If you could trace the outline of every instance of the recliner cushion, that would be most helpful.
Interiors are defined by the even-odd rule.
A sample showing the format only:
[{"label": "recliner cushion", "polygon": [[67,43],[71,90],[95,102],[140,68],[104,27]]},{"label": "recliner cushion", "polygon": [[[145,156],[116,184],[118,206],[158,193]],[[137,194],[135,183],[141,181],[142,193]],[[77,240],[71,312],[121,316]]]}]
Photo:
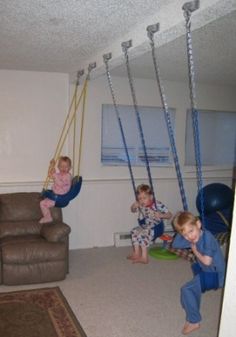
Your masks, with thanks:
[{"label": "recliner cushion", "polygon": [[0,248],[1,248],[6,245],[11,244],[11,245],[15,245],[18,243],[22,243],[27,244],[30,242],[44,242],[45,240],[44,238],[39,235],[35,234],[30,234],[30,235],[12,236],[8,236],[1,238],[0,239]]},{"label": "recliner cushion", "polygon": [[71,230],[69,226],[63,223],[59,223],[57,224],[45,224],[42,226],[40,234],[49,242],[57,242],[62,240],[69,234]]},{"label": "recliner cushion", "polygon": [[[7,221],[38,221],[42,216],[40,208],[40,200],[42,200],[41,194],[38,192],[17,192],[19,193],[0,194],[0,222]],[[62,212],[60,208],[53,207],[51,210],[53,219],[56,221],[62,221]]]},{"label": "recliner cushion", "polygon": [[26,192],[2,194],[0,194],[0,221],[21,221],[38,220],[42,216],[39,204],[40,202],[40,194],[36,192],[25,193]]},{"label": "recliner cushion", "polygon": [[42,262],[63,260],[66,256],[66,248],[65,244],[61,243],[51,243],[39,241],[33,242],[24,242],[13,244],[7,244],[2,247],[2,260],[3,264],[30,264]]},{"label": "recliner cushion", "polygon": [[18,236],[30,234],[40,234],[40,232],[42,225],[37,221],[19,221],[15,222],[11,221],[7,221],[3,222],[0,222],[0,238],[2,238],[8,236]]}]

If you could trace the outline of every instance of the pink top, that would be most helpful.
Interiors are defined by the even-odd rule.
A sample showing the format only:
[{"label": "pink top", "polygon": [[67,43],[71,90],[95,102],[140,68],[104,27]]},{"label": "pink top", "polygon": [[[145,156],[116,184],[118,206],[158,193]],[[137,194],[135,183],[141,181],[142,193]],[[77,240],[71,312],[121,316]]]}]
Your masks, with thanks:
[{"label": "pink top", "polygon": [[52,188],[53,192],[56,194],[62,195],[66,193],[70,190],[72,177],[70,173],[63,173],[57,172],[59,173],[54,173],[52,177],[53,177],[54,181]]}]

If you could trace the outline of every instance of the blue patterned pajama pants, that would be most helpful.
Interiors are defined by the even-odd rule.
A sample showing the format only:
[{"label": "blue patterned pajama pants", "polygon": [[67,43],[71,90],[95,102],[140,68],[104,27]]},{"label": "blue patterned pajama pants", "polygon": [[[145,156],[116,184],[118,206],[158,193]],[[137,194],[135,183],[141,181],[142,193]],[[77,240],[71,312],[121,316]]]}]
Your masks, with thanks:
[{"label": "blue patterned pajama pants", "polygon": [[152,227],[142,228],[141,226],[137,226],[131,230],[131,240],[133,245],[137,245],[149,247],[153,240],[154,236],[154,231]]}]

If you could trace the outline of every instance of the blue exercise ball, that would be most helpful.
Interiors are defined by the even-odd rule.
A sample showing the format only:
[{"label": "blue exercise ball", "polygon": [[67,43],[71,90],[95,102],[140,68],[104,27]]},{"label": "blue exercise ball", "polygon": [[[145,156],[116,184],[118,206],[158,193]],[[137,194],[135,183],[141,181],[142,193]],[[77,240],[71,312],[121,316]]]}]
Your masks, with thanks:
[{"label": "blue exercise ball", "polygon": [[[224,209],[231,208],[233,205],[233,201],[234,197],[233,190],[229,187],[228,186],[221,183],[211,183],[213,184],[206,185],[203,189],[203,199],[204,211],[206,214],[210,214]],[[199,212],[200,214],[201,212],[201,201],[200,194],[201,196],[201,191],[200,191],[197,196],[196,201],[196,206]]]}]

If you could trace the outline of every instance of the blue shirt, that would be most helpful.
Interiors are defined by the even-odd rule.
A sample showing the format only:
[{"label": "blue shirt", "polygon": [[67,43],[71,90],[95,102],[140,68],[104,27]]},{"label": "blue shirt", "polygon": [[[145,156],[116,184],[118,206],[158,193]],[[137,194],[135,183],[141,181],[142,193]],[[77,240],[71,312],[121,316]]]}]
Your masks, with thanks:
[{"label": "blue shirt", "polygon": [[[197,249],[202,255],[206,255],[212,257],[212,264],[209,266],[205,265],[197,259],[203,271],[217,271],[219,275],[219,286],[222,287],[224,283],[226,264],[225,266],[225,261],[219,244],[213,235],[207,230],[203,230],[199,239],[196,245]],[[172,247],[175,248],[182,249],[187,248],[191,248],[191,243],[178,233],[173,242]]]}]

